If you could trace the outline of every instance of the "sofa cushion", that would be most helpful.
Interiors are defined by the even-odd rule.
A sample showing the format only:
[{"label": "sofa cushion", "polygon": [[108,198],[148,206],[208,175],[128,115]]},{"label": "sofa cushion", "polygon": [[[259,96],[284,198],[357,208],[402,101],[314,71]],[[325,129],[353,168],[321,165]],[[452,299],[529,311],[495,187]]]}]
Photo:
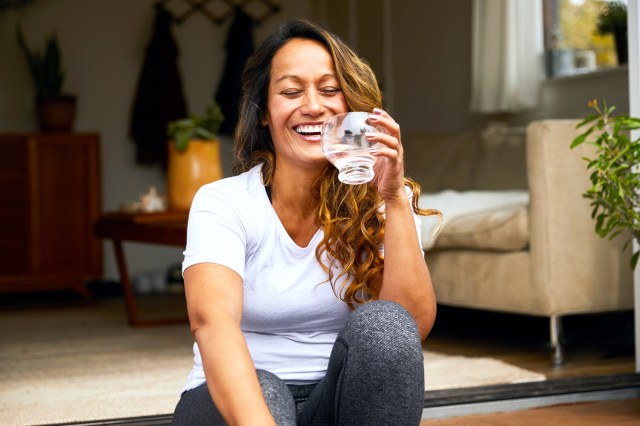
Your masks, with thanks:
[{"label": "sofa cushion", "polygon": [[422,221],[422,235],[423,249],[428,250],[432,248],[439,249],[459,248],[481,250],[508,251],[525,249],[529,243],[528,192],[519,191],[444,191],[433,194],[423,194],[420,198],[420,207],[440,210],[444,216],[440,225],[434,217],[424,217]]},{"label": "sofa cushion", "polygon": [[443,228],[441,234],[435,243],[435,248],[461,248],[495,250],[505,251],[520,250],[526,248],[529,242],[528,223],[528,209],[524,206],[514,206],[463,215],[454,219]]}]

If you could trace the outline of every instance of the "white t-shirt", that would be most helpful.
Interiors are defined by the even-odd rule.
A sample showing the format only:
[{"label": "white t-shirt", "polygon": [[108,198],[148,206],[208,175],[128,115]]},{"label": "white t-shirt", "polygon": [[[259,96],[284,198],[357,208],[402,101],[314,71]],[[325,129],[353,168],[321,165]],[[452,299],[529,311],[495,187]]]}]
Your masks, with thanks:
[{"label": "white t-shirt", "polygon": [[[243,279],[244,298],[241,325],[255,368],[272,372],[289,384],[305,384],[317,382],[325,375],[330,353],[339,331],[350,312],[349,307],[336,297],[328,280],[328,276],[316,258],[315,249],[323,237],[323,230],[318,230],[307,247],[299,247],[289,236],[271,205],[261,179],[261,166],[256,166],[248,172],[203,186],[194,197],[190,211],[183,270],[196,263],[214,263],[226,266],[238,273]],[[194,343],[194,364],[188,378],[185,391],[206,382],[198,345]],[[419,233],[420,220],[416,216],[416,225]]]}]

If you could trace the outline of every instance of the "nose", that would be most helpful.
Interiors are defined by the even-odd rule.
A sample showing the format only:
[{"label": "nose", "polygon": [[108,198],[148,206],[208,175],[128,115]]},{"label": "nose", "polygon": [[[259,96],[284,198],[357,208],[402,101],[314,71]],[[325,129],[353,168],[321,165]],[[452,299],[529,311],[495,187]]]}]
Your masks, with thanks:
[{"label": "nose", "polygon": [[301,112],[306,115],[314,116],[322,114],[323,108],[319,94],[315,90],[307,92],[304,97],[304,102],[301,108]]}]

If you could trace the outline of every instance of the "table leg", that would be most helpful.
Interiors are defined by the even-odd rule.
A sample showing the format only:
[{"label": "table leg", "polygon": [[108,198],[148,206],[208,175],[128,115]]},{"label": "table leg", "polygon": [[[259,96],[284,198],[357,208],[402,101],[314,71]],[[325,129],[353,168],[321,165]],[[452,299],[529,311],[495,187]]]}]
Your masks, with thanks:
[{"label": "table leg", "polygon": [[189,323],[187,318],[164,319],[144,320],[139,319],[137,303],[129,275],[122,241],[114,239],[113,243],[117,264],[119,274],[124,294],[124,299],[126,307],[128,320],[129,324],[133,327],[139,327],[170,324],[185,323]]},{"label": "table leg", "polygon": [[113,240],[113,245],[117,263],[121,284],[122,285],[129,324],[134,327],[140,326],[139,322],[135,297],[129,275],[123,248],[122,241],[118,240]]}]

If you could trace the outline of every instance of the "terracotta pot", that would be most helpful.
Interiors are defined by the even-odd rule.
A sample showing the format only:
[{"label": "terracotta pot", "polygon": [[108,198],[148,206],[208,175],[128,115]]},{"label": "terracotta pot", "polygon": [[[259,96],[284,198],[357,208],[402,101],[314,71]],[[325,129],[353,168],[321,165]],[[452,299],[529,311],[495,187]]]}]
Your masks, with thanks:
[{"label": "terracotta pot", "polygon": [[67,133],[72,132],[76,114],[76,97],[71,95],[61,95],[57,96],[48,96],[36,97],[36,105],[39,127],[42,132],[63,132]]},{"label": "terracotta pot", "polygon": [[168,142],[168,164],[166,182],[167,201],[169,209],[176,211],[188,211],[195,194],[200,187],[206,184],[222,178],[223,174],[220,159],[220,146],[218,141],[190,140],[186,151],[179,151],[173,141]]}]

